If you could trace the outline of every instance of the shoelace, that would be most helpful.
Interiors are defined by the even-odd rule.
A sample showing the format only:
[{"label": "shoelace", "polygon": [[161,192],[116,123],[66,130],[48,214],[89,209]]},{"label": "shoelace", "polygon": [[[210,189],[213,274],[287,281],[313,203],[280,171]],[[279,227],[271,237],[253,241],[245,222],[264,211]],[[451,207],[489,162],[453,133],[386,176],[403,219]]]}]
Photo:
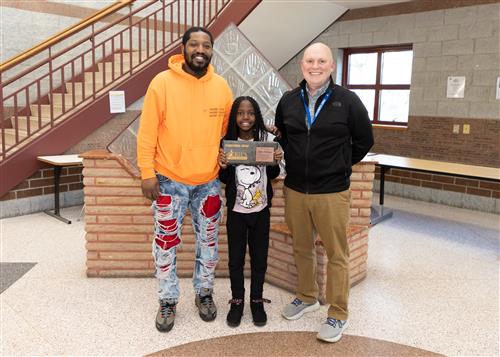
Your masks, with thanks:
[{"label": "shoelace", "polygon": [[271,303],[271,300],[264,298],[260,298],[262,299],[252,299],[251,302],[256,303]]},{"label": "shoelace", "polygon": [[301,299],[295,298],[292,302],[293,305],[298,306],[304,303],[300,300]]},{"label": "shoelace", "polygon": [[172,315],[172,314],[175,315],[176,307],[176,305],[174,304],[165,303],[161,303],[161,313],[162,317],[168,316],[166,317],[168,317]]},{"label": "shoelace", "polygon": [[334,318],[327,318],[327,319],[326,323],[331,326],[336,328],[338,323],[338,327],[341,328],[345,325],[346,321],[338,320]]},{"label": "shoelace", "polygon": [[241,305],[243,303],[243,299],[231,299],[227,302],[230,304]]}]

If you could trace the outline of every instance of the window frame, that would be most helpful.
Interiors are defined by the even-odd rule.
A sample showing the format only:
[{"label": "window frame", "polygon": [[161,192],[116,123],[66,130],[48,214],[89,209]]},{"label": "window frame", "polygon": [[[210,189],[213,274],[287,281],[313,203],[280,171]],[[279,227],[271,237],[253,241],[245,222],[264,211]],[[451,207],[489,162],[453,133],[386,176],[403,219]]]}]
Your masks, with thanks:
[{"label": "window frame", "polygon": [[[408,126],[408,122],[402,122],[384,121],[379,119],[379,113],[380,95],[382,90],[410,90],[411,83],[407,85],[403,84],[382,84],[381,81],[382,57],[383,53],[390,52],[400,52],[409,50],[413,51],[413,44],[401,44],[399,45],[390,45],[350,48],[344,48],[343,53],[342,84],[346,89],[370,89],[375,90],[373,117],[372,124],[403,126]],[[348,82],[349,56],[352,54],[359,54],[361,53],[377,53],[376,79],[374,84],[357,84],[349,85]]]}]

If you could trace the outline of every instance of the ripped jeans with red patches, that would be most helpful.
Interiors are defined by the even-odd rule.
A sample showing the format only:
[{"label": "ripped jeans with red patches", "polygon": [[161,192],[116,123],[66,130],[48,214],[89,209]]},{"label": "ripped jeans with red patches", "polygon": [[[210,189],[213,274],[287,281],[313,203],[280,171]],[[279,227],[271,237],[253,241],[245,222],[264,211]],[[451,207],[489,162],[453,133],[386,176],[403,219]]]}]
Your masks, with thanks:
[{"label": "ripped jeans with red patches", "polygon": [[215,272],[215,268],[218,262],[218,240],[219,224],[223,210],[220,192],[220,181],[216,179],[208,183],[194,186],[183,184],[172,180],[164,176],[157,174],[161,194],[159,198],[153,202],[155,235],[153,241],[153,254],[156,270],[156,276],[159,280],[159,299],[169,299],[177,302],[180,293],[179,282],[176,271],[176,250],[181,241],[181,228],[187,207],[191,213],[196,242],[195,251],[196,255],[193,276],[193,285],[196,294],[203,288],[213,289]]}]

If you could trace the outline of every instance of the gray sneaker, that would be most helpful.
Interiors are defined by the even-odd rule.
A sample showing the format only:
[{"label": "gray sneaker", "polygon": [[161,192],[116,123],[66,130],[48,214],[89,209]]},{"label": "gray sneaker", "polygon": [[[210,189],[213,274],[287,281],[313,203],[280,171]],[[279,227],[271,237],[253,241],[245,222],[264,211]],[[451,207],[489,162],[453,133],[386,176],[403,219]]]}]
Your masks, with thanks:
[{"label": "gray sneaker", "polygon": [[176,311],[176,302],[173,300],[165,299],[161,299],[159,303],[160,303],[156,318],[156,328],[161,332],[167,332],[171,330],[174,324]]},{"label": "gray sneaker", "polygon": [[303,314],[314,311],[318,310],[320,306],[318,301],[312,304],[308,304],[304,302],[297,298],[295,298],[292,302],[284,307],[282,311],[282,316],[289,320],[296,320],[303,316]]},{"label": "gray sneaker", "polygon": [[338,320],[334,318],[327,318],[326,322],[322,324],[319,331],[317,335],[317,339],[328,342],[336,342],[340,340],[342,336],[343,331],[347,328],[348,324],[348,320]]},{"label": "gray sneaker", "polygon": [[216,317],[217,313],[217,309],[212,297],[212,290],[207,288],[202,288],[199,294],[197,294],[195,299],[195,303],[198,308],[200,317],[205,321],[213,321]]}]

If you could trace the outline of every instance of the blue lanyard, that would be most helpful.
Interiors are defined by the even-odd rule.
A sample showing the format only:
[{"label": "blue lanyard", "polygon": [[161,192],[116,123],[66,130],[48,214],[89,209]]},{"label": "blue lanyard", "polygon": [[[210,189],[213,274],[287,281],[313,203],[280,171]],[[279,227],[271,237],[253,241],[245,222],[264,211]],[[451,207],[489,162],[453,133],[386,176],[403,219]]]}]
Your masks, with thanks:
[{"label": "blue lanyard", "polygon": [[301,89],[301,96],[306,113],[308,125],[309,129],[310,128],[314,122],[315,122],[321,111],[323,107],[328,100],[331,95],[332,91],[331,89],[328,90],[326,94],[323,98],[320,104],[314,114],[314,116],[312,119],[310,112],[309,107],[306,103],[305,98],[304,91],[305,90]]}]

